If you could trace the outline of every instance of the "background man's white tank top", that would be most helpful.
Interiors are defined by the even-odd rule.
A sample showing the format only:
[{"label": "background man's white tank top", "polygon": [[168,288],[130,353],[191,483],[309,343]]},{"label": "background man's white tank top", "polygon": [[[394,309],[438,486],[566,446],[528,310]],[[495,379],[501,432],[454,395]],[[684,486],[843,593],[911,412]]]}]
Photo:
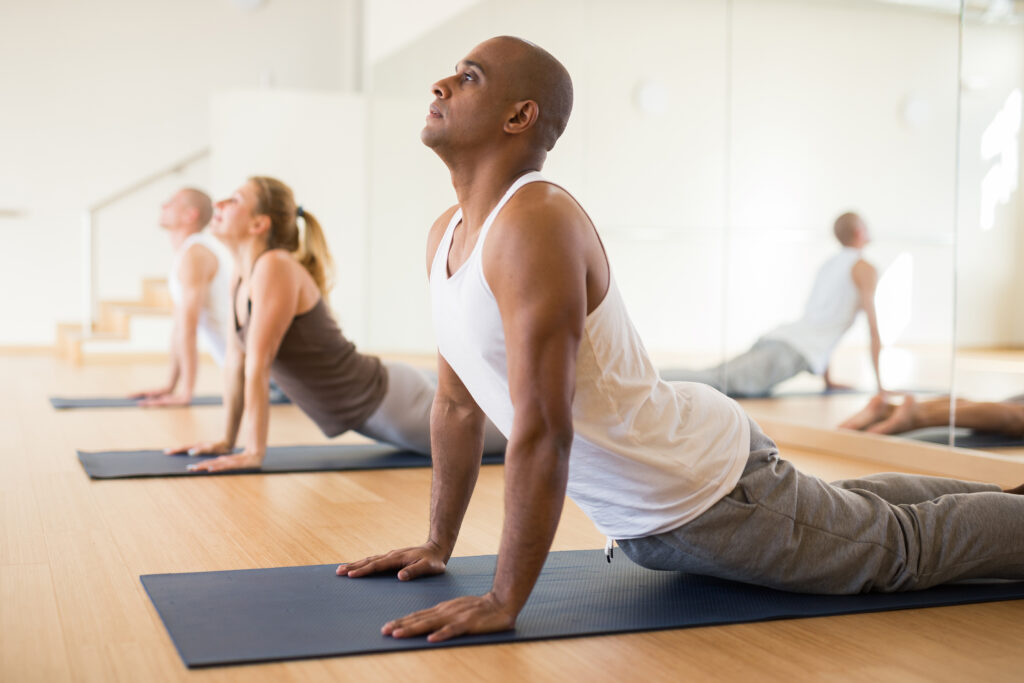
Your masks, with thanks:
[{"label": "background man's white tank top", "polygon": [[841,338],[853,323],[860,308],[859,293],[852,278],[852,267],[862,258],[860,249],[846,247],[823,264],[817,275],[803,315],[798,321],[783,325],[766,334],[765,338],[783,340],[800,352],[816,374],[823,374],[827,367],[831,356]]},{"label": "background man's white tank top", "polygon": [[206,299],[203,303],[199,318],[197,334],[201,348],[210,353],[219,366],[224,364],[226,345],[225,337],[230,303],[229,280],[231,267],[229,259],[223,248],[216,239],[203,230],[189,235],[175,254],[168,279],[168,289],[175,306],[180,305],[182,298],[182,287],[178,274],[182,257],[188,249],[197,244],[207,248],[216,256],[218,263],[217,271],[210,285]]}]

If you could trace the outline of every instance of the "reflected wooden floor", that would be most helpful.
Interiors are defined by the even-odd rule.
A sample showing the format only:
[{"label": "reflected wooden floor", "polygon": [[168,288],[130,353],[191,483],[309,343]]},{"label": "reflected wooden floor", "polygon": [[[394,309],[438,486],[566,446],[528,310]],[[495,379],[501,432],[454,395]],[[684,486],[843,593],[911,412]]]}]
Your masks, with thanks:
[{"label": "reflected wooden floor", "polygon": [[[1024,603],[1002,603],[530,643],[317,660],[194,671],[185,670],[138,580],[139,574],[248,568],[336,562],[423,540],[426,529],[430,470],[412,470],[90,482],[78,466],[74,449],[158,447],[217,436],[221,427],[220,409],[73,411],[55,414],[45,400],[49,394],[119,393],[160,383],[164,366],[129,362],[73,369],[47,357],[0,356],[0,372],[8,389],[0,398],[3,432],[0,449],[0,681],[93,681],[208,680],[212,681],[425,680],[820,680],[1019,680],[1024,657],[1019,646]],[[502,468],[484,468],[455,554],[495,553],[501,524]],[[875,469],[865,461],[786,448],[785,456],[827,480],[862,475]],[[326,439],[292,406],[272,408],[271,444],[323,443]],[[574,504],[568,503],[553,547],[563,550],[600,547],[604,540]],[[216,371],[204,365],[200,390],[217,391]],[[822,402],[812,399],[791,410],[807,412]],[[786,412],[788,402],[764,409]]]}]

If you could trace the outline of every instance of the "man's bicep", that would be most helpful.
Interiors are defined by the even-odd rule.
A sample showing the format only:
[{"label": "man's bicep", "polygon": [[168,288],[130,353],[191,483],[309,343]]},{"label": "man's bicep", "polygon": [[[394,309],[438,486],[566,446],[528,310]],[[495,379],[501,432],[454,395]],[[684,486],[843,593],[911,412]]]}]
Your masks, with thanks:
[{"label": "man's bicep", "polygon": [[528,264],[508,276],[503,285],[495,292],[504,326],[510,394],[518,414],[534,414],[545,422],[564,422],[571,419],[571,405],[575,387],[576,360],[586,315],[585,275],[571,261],[553,269],[542,259],[532,267]]}]

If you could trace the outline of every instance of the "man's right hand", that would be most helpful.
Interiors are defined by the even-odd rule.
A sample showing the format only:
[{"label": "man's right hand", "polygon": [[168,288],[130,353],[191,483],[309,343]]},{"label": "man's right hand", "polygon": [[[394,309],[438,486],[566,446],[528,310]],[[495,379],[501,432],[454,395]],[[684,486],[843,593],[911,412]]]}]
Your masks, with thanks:
[{"label": "man's right hand", "polygon": [[165,387],[159,389],[149,390],[133,393],[128,396],[129,399],[136,400],[157,399],[168,395],[172,393],[173,389]]},{"label": "man's right hand", "polygon": [[174,448],[168,448],[164,450],[164,454],[169,455],[173,455],[186,454],[190,456],[215,455],[220,455],[232,453],[233,446],[225,441],[218,441],[216,442],[207,442]]},{"label": "man's right hand", "polygon": [[408,581],[419,577],[445,573],[447,556],[436,543],[428,542],[419,546],[393,550],[383,555],[374,556],[353,562],[340,564],[336,571],[336,575],[356,578],[378,573],[397,571],[398,580]]}]

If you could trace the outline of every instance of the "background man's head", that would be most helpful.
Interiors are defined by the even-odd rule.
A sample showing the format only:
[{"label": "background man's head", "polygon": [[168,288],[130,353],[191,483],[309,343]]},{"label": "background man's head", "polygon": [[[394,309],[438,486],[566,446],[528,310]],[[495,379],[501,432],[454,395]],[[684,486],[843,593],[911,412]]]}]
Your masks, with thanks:
[{"label": "background man's head", "polygon": [[477,46],[457,65],[455,74],[439,81],[432,88],[436,99],[421,137],[424,143],[435,149],[456,146],[462,148],[490,144],[512,135],[543,154],[551,150],[565,129],[572,109],[573,93],[571,78],[563,65],[549,53],[533,43],[515,37],[501,36],[484,42]]},{"label": "background man's head", "polygon": [[862,247],[869,242],[870,236],[866,224],[858,214],[852,212],[848,212],[839,216],[834,223],[834,233],[839,242],[844,246],[858,248]]},{"label": "background man's head", "polygon": [[193,188],[183,188],[170,197],[162,206],[160,214],[160,226],[170,230],[185,229],[193,232],[203,229],[209,222],[213,213],[213,206],[210,197],[200,190]]}]

